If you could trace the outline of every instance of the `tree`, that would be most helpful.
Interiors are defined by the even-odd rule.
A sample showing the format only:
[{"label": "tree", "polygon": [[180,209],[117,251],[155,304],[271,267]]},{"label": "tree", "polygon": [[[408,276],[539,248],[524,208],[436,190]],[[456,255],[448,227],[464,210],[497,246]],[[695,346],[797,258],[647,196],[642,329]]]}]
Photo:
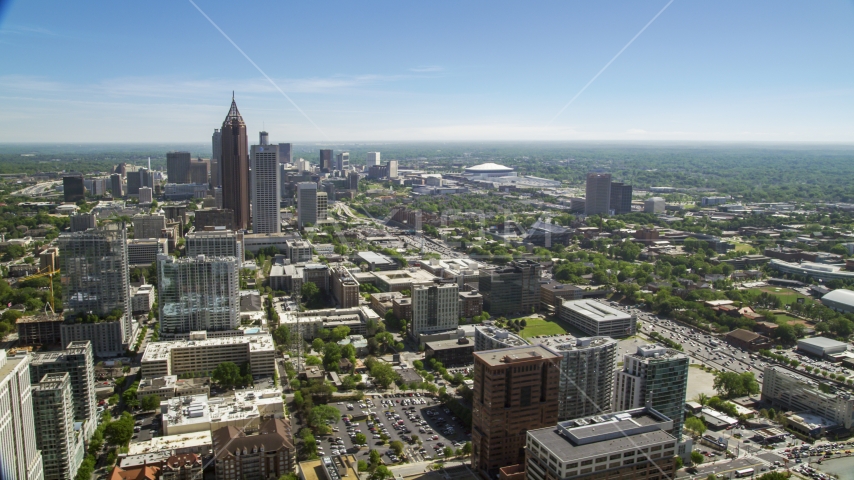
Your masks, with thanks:
[{"label": "tree", "polygon": [[336,342],[348,337],[350,331],[350,327],[344,325],[335,327],[332,331],[331,337],[332,341]]},{"label": "tree", "polygon": [[381,462],[381,455],[377,450],[371,449],[369,453],[369,454],[370,463],[375,466],[380,464]]},{"label": "tree", "polygon": [[698,451],[694,450],[695,451],[692,451],[690,456],[691,460],[694,465],[698,465],[702,463],[705,457]]},{"label": "tree", "polygon": [[699,393],[696,398],[696,401],[700,404],[704,406],[708,403],[709,397],[709,396],[703,393]]},{"label": "tree", "polygon": [[237,385],[241,385],[244,383],[244,379],[239,367],[234,362],[223,362],[216,367],[212,373],[211,378],[217,383],[225,387],[232,387]]},{"label": "tree", "polygon": [[306,303],[309,305],[318,305],[320,298],[320,291],[318,287],[315,283],[311,282],[307,282],[302,285],[300,294],[301,293],[302,297],[306,299]]},{"label": "tree", "polygon": [[393,383],[399,379],[398,373],[394,371],[390,364],[382,362],[376,362],[370,370],[371,375],[376,383],[384,388],[388,388]]},{"label": "tree", "polygon": [[341,351],[341,347],[337,343],[329,342],[323,348],[323,362],[324,368],[328,371],[339,371],[339,362],[342,358]]},{"label": "tree", "polygon": [[308,425],[313,428],[316,429],[320,427],[325,427],[327,421],[331,421],[337,419],[340,414],[339,410],[334,407],[327,405],[316,405],[311,410],[308,416]]},{"label": "tree", "polygon": [[147,411],[159,409],[161,400],[158,395],[148,395],[142,398],[141,405],[142,409]]},{"label": "tree", "polygon": [[358,471],[360,472],[364,472],[368,471],[369,467],[367,462],[363,460],[359,460],[357,464],[358,466]]},{"label": "tree", "polygon": [[684,465],[684,463],[681,457],[677,456],[674,457],[675,462],[675,466],[676,470],[677,470],[681,469]]},{"label": "tree", "polygon": [[294,403],[297,409],[301,409],[305,402],[304,398],[301,392],[299,391],[295,391],[293,397]]},{"label": "tree", "polygon": [[404,444],[400,441],[397,440],[390,442],[390,449],[395,452],[396,456],[400,456],[403,454],[404,448]]},{"label": "tree", "polygon": [[137,398],[137,390],[134,386],[124,391],[122,395],[122,399],[124,403],[127,407],[134,408],[139,405],[139,401]]},{"label": "tree", "polygon": [[392,478],[393,475],[389,469],[384,465],[378,465],[368,478],[371,480],[382,480],[388,478]]},{"label": "tree", "polygon": [[325,343],[321,338],[315,338],[312,342],[312,350],[313,350],[318,353],[322,352],[324,347]]},{"label": "tree", "polygon": [[292,472],[291,472],[280,476],[278,480],[299,480],[299,476]]},{"label": "tree", "polygon": [[317,443],[315,438],[310,429],[304,428],[300,430],[300,435],[303,441],[303,450],[306,457],[311,458],[315,457],[317,453]]},{"label": "tree", "polygon": [[291,332],[289,327],[285,325],[281,325],[275,329],[273,333],[273,337],[277,345],[288,345],[290,342],[290,338]]},{"label": "tree", "polygon": [[707,428],[703,421],[699,418],[695,417],[690,417],[685,420],[684,424],[684,428],[692,433],[696,436],[700,436],[705,432]]},{"label": "tree", "polygon": [[759,476],[757,480],[789,480],[789,475],[783,472],[769,472],[760,476]]},{"label": "tree", "polygon": [[725,398],[729,398],[747,395],[759,394],[759,385],[752,372],[745,372],[741,373],[720,371],[716,374],[713,386],[720,396]]},{"label": "tree", "polygon": [[364,434],[360,433],[359,433],[355,435],[355,443],[359,445],[363,445],[367,443],[367,438]]},{"label": "tree", "polygon": [[312,355],[307,355],[305,359],[305,364],[308,366],[318,366],[322,364],[322,362],[320,358]]},{"label": "tree", "polygon": [[447,446],[443,448],[443,453],[446,458],[453,456],[454,452],[452,448]]},{"label": "tree", "polygon": [[463,455],[469,455],[471,454],[473,450],[472,444],[469,440],[463,445],[462,449]]},{"label": "tree", "polygon": [[111,422],[104,428],[104,433],[108,443],[115,446],[124,446],[130,441],[133,435],[134,425],[134,417],[125,411],[119,419]]},{"label": "tree", "polygon": [[115,406],[119,401],[119,396],[118,394],[114,394],[108,398],[108,404],[111,406]]}]

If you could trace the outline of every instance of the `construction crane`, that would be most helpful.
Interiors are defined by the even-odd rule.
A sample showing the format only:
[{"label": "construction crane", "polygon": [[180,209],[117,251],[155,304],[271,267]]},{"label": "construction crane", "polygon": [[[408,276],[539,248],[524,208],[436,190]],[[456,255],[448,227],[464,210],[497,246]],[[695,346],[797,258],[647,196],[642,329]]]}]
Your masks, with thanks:
[{"label": "construction crane", "polygon": [[42,277],[47,276],[52,276],[56,274],[60,273],[60,269],[52,270],[48,266],[44,269],[40,270],[35,274],[23,278],[19,281],[25,281]]}]

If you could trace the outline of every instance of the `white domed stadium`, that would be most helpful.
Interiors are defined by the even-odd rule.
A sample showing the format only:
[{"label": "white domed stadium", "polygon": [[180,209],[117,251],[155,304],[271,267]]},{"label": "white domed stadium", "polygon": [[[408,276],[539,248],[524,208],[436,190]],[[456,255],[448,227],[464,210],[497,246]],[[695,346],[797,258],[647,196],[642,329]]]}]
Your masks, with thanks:
[{"label": "white domed stadium", "polygon": [[498,177],[515,176],[515,172],[513,168],[494,163],[486,163],[465,168],[465,174],[486,177]]}]

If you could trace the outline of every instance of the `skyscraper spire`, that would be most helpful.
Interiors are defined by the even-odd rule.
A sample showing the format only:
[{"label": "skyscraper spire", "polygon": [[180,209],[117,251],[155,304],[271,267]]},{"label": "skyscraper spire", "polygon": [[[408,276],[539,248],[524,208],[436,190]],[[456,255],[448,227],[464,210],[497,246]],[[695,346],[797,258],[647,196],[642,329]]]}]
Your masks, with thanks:
[{"label": "skyscraper spire", "polygon": [[222,125],[221,132],[221,157],[220,161],[223,203],[223,208],[232,210],[236,227],[241,230],[248,228],[250,218],[250,203],[248,143],[245,124],[237,108],[234,97],[228,114]]}]

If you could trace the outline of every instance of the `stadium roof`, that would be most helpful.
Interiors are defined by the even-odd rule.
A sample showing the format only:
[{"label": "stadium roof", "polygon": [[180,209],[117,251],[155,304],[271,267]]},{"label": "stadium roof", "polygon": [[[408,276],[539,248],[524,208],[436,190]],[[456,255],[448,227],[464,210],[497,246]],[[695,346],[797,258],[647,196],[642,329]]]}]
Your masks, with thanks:
[{"label": "stadium roof", "polygon": [[837,289],[828,293],[821,298],[822,302],[828,300],[854,308],[854,291],[845,289]]},{"label": "stadium roof", "polygon": [[503,172],[510,172],[515,169],[498,164],[494,163],[485,163],[483,164],[477,165],[470,167],[465,168],[466,172],[476,173]]}]

